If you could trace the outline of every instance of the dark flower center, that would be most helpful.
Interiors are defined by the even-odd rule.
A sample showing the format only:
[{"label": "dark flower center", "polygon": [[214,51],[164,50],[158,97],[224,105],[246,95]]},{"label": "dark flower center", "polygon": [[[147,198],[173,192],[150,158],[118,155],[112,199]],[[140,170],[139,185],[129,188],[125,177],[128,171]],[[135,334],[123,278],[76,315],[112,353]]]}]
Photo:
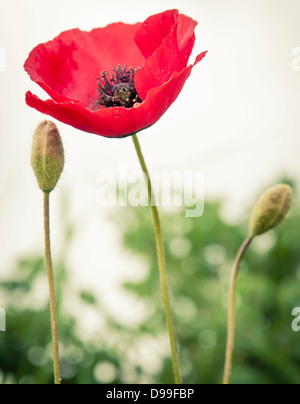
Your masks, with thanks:
[{"label": "dark flower center", "polygon": [[118,68],[114,67],[113,68],[110,75],[107,71],[102,72],[100,78],[98,78],[98,82],[99,88],[98,87],[99,94],[98,105],[106,107],[115,107],[115,106],[128,108],[132,108],[135,103],[142,103],[142,100],[139,96],[135,87],[134,80],[135,70],[132,68],[127,69],[126,64],[123,69],[119,64]]}]

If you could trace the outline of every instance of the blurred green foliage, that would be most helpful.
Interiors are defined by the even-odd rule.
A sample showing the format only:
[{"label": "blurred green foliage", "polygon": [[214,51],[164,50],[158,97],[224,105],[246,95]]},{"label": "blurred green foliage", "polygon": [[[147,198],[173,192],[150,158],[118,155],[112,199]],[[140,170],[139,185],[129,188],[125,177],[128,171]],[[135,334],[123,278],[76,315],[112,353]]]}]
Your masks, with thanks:
[{"label": "blurred green foliage", "polygon": [[[62,255],[55,265],[63,380],[65,384],[124,383],[173,383],[173,378],[161,301],[154,236],[150,208],[122,208],[117,216],[116,224],[123,234],[124,247],[135,255],[140,257],[149,270],[142,281],[126,283],[123,288],[143,301],[147,309],[144,318],[138,326],[126,326],[111,318],[102,305],[99,297],[85,290],[73,290],[69,287],[71,270],[66,271],[65,254],[72,244],[75,231],[69,223],[64,223],[63,234],[68,234]],[[226,340],[227,296],[231,267],[237,251],[247,234],[247,220],[237,225],[229,225],[222,218],[222,203],[207,203],[202,218],[187,219],[183,210],[175,213],[164,213],[162,217],[175,326],[180,348],[180,358],[184,383],[216,384],[222,381]],[[300,212],[295,206],[292,213],[282,227],[255,240],[243,263],[238,284],[237,330],[232,382],[240,384],[298,384],[300,380],[300,334],[292,331],[291,326],[293,319],[291,314],[294,307],[300,307],[300,253],[299,244]],[[0,383],[49,384],[53,382],[51,355],[50,315],[47,301],[46,276],[42,256],[18,260],[12,279],[0,282],[0,306],[5,307],[7,314],[7,333],[0,333]],[[67,300],[80,305],[82,312],[94,311],[105,320],[105,332],[86,339],[80,329],[80,316],[76,316],[68,307]],[[148,355],[159,358],[154,365],[146,360],[140,361],[127,353],[141,346]],[[42,301],[34,296],[42,294],[46,295]]]}]

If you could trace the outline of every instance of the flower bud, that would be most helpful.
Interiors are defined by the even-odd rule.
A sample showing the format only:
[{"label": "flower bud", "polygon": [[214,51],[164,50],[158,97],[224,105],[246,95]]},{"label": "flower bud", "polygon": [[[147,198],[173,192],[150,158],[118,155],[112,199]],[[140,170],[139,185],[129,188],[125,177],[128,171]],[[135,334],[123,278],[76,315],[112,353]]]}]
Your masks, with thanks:
[{"label": "flower bud", "polygon": [[290,186],[283,184],[272,187],[269,189],[261,196],[256,205],[254,209],[250,223],[250,236],[255,236],[260,235],[280,225],[285,218],[289,212],[291,205],[293,192]]},{"label": "flower bud", "polygon": [[55,187],[60,177],[64,167],[64,151],[62,141],[56,125],[50,121],[43,121],[38,126],[34,134],[32,147],[31,164],[33,169],[39,186],[42,191],[49,194]]}]

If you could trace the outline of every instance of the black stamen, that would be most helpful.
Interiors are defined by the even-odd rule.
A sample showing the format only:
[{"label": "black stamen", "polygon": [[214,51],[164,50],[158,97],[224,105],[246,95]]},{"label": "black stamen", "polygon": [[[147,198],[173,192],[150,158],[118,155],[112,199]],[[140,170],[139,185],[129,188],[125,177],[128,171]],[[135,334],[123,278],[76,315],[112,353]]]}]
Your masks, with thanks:
[{"label": "black stamen", "polygon": [[142,103],[142,100],[139,96],[135,88],[134,80],[135,70],[132,68],[127,69],[126,64],[123,69],[120,65],[116,68],[115,65],[111,71],[111,78],[107,71],[102,72],[100,78],[98,78],[98,82],[99,88],[98,90],[100,95],[97,103],[99,106],[110,107],[114,107],[116,106],[128,108],[132,108],[135,103]]}]

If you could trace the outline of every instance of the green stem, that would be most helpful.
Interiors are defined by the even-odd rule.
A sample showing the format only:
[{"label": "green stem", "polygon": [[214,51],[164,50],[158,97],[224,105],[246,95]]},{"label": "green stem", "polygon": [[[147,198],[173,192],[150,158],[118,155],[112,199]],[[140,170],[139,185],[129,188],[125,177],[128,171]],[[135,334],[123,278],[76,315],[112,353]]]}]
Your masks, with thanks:
[{"label": "green stem", "polygon": [[181,384],[181,380],[179,366],[179,362],[176,341],[173,323],[170,301],[168,282],[166,267],[166,263],[164,245],[162,231],[158,210],[155,201],[151,180],[149,174],[137,136],[133,134],[133,141],[143,172],[147,176],[148,192],[153,215],[156,238],[157,251],[160,274],[161,289],[165,314],[166,318],[168,332],[169,336],[173,368],[175,379],[175,384]]},{"label": "green stem", "polygon": [[44,220],[45,242],[45,255],[49,286],[50,298],[51,325],[52,334],[53,352],[53,359],[55,380],[55,384],[60,385],[61,383],[60,372],[59,353],[58,332],[56,312],[56,301],[54,281],[52,262],[51,254],[50,235],[49,205],[49,194],[44,192]]},{"label": "green stem", "polygon": [[253,236],[246,239],[246,240],[242,245],[237,255],[231,279],[229,294],[228,322],[228,327],[227,344],[226,351],[225,368],[223,384],[225,385],[229,385],[231,376],[234,346],[235,332],[235,317],[236,301],[236,297],[237,281],[240,268],[243,258],[254,238]]}]

